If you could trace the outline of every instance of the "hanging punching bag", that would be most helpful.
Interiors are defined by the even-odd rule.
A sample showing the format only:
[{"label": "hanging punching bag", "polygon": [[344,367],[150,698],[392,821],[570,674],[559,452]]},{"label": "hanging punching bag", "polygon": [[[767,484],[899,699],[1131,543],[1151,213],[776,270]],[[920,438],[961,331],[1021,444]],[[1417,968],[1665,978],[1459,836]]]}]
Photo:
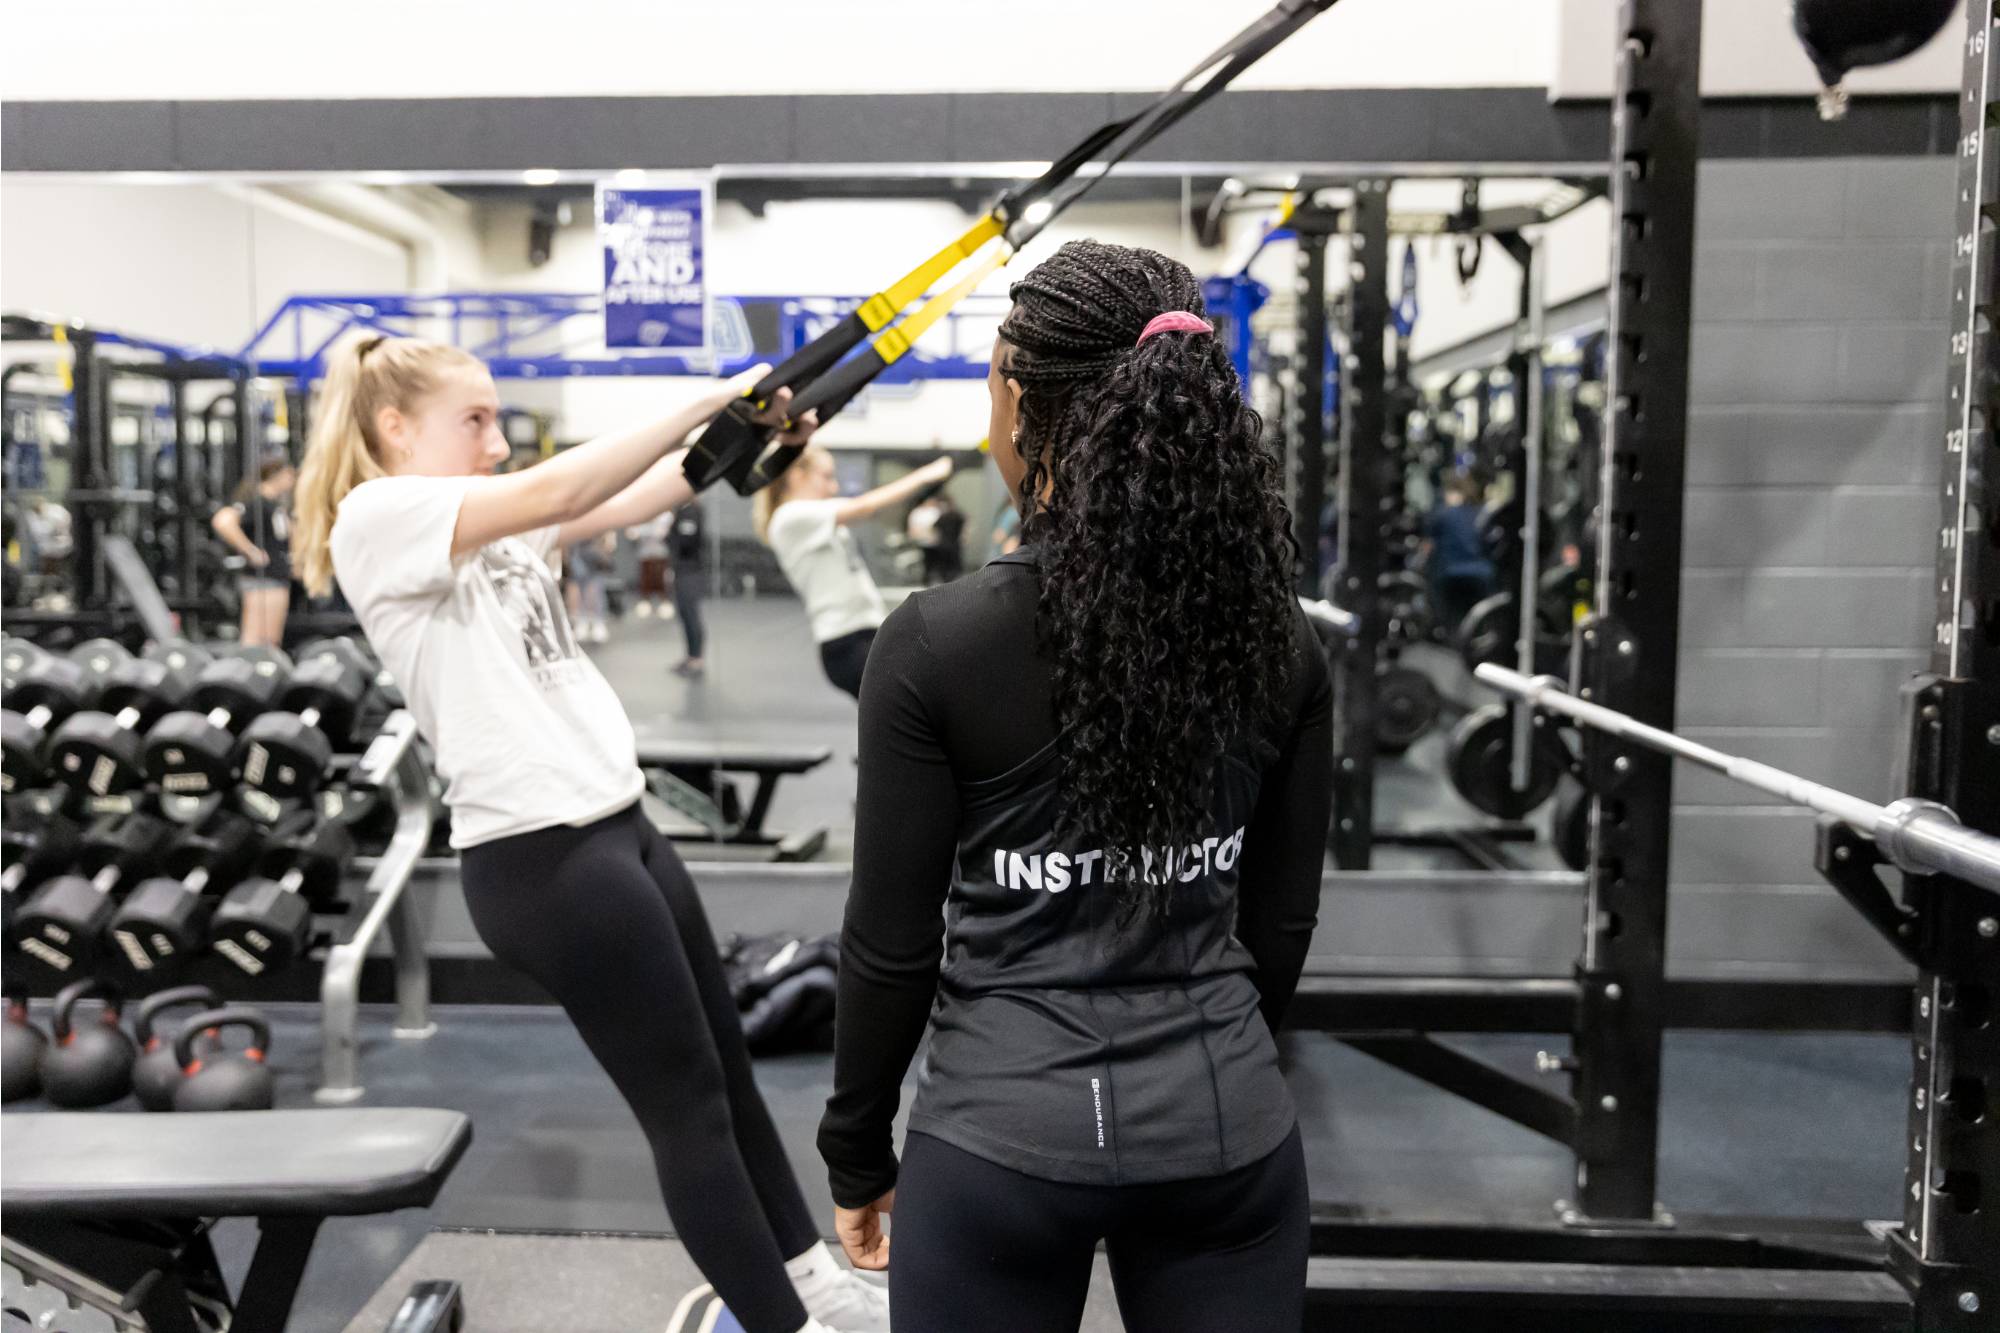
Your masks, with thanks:
[{"label": "hanging punching bag", "polygon": [[1793,26],[1825,85],[1818,101],[1822,119],[1833,120],[1844,117],[1848,99],[1841,82],[1850,70],[1894,62],[1924,46],[1938,33],[1957,8],[1957,0],[1793,0]]}]

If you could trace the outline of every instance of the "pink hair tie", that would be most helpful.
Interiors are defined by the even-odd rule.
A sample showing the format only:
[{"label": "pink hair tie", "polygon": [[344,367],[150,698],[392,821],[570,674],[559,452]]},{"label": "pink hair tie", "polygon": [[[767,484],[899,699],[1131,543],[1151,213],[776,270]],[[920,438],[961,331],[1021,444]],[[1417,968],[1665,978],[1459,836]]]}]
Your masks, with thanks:
[{"label": "pink hair tie", "polygon": [[1142,344],[1157,333],[1173,332],[1214,333],[1213,326],[1199,316],[1183,311],[1167,311],[1152,318],[1143,329],[1135,345]]}]

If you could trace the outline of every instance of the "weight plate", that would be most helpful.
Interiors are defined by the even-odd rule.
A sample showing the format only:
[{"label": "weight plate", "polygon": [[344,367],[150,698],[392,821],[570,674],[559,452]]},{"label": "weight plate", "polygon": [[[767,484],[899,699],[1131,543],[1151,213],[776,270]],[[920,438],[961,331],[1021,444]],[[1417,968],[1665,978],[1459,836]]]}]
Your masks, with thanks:
[{"label": "weight plate", "polygon": [[1555,806],[1552,834],[1556,851],[1564,863],[1571,869],[1580,871],[1586,868],[1589,860],[1590,828],[1590,795],[1584,787],[1573,782],[1564,784],[1562,793]]},{"label": "weight plate", "polygon": [[1517,653],[1518,617],[1513,596],[1505,592],[1495,594],[1475,604],[1461,623],[1456,636],[1456,646],[1469,671],[1484,663],[1513,664]]},{"label": "weight plate", "polygon": [[1411,667],[1393,665],[1384,667],[1377,677],[1375,736],[1378,753],[1400,754],[1430,731],[1438,719],[1441,701],[1437,688],[1427,675]]},{"label": "weight plate", "polygon": [[1532,725],[1530,759],[1525,790],[1514,790],[1510,771],[1514,736],[1512,712],[1506,705],[1489,704],[1469,712],[1452,731],[1447,750],[1447,771],[1454,788],[1472,805],[1497,819],[1519,820],[1548,800],[1568,768],[1568,751],[1558,736],[1545,724]]}]

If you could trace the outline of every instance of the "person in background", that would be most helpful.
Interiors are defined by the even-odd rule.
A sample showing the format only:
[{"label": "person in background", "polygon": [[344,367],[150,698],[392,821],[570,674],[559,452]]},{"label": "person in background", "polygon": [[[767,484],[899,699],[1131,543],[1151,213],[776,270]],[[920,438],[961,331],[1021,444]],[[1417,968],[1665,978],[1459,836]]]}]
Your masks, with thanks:
[{"label": "person in background", "polygon": [[579,641],[601,643],[609,641],[607,580],[614,553],[614,534],[604,533],[568,548],[564,554],[564,570],[573,599],[570,608],[576,620]]},{"label": "person in background", "polygon": [[36,495],[30,503],[26,517],[29,541],[33,549],[38,573],[56,573],[73,552],[72,518],[68,509],[45,496]]},{"label": "person in background", "polygon": [[926,587],[933,583],[938,549],[937,522],[941,512],[938,495],[925,495],[913,505],[906,519],[905,536],[921,558],[922,582]]},{"label": "person in background", "polygon": [[[856,1266],[887,1269],[901,1333],[1074,1333],[1082,1313],[1102,1241],[1125,1327],[1135,1333],[1298,1333],[1309,1250],[1309,1201],[1301,1134],[1274,1043],[1316,925],[1332,791],[1331,685],[1324,656],[1291,588],[1296,557],[1279,471],[1187,267],[1156,252],[1072,241],[1015,285],[990,364],[992,458],[1024,515],[1022,549],[949,586],[915,592],[883,624],[863,689],[854,863],[840,946],[834,1087],[819,1131],[843,1244]],[[899,1164],[893,1132],[906,1072],[929,1031]]]},{"label": "person in background", "polygon": [[[464,899],[477,932],[496,959],[525,973],[554,997],[631,1109],[649,1145],[665,1207],[690,1256],[746,1333],[889,1333],[887,1297],[840,1265],[825,1247],[754,1077],[738,1014],[699,892],[673,845],[645,816],[633,728],[615,692],[576,642],[547,559],[551,553],[651,519],[691,498],[683,469],[685,439],[769,370],[761,366],[674,409],[510,473],[495,387],[486,367],[462,349],[433,342],[368,334],[333,348],[300,480],[296,545],[306,587],[321,595],[338,579],[381,662],[401,687],[445,786]],[[809,413],[783,441],[801,444],[814,423]],[[536,1071],[495,1069],[495,1085]]]},{"label": "person in background", "polygon": [[638,589],[633,608],[634,614],[642,618],[668,614],[670,547],[669,536],[674,520],[673,514],[664,514],[651,521],[628,529],[626,535],[633,542],[638,561]]},{"label": "person in background", "polygon": [[935,498],[937,514],[933,524],[933,542],[926,554],[926,585],[952,582],[963,574],[963,545],[966,520],[964,513],[947,493],[940,491]]},{"label": "person in background", "polygon": [[1444,478],[1439,504],[1426,516],[1418,560],[1428,572],[1437,600],[1440,624],[1448,634],[1454,633],[1475,604],[1496,590],[1498,571],[1482,535],[1479,487],[1463,471],[1454,471]]},{"label": "person in background", "polygon": [[282,646],[288,613],[292,572],[290,548],[290,498],[297,474],[283,452],[266,453],[255,480],[245,482],[232,502],[217,510],[211,521],[213,531],[248,563],[239,580],[241,607],[239,642],[245,646]]},{"label": "person in background", "polygon": [[679,508],[673,515],[667,542],[672,571],[674,606],[679,615],[686,644],[686,657],[671,669],[689,679],[701,677],[705,668],[704,654],[706,635],[703,607],[707,579],[704,534],[705,514],[698,498]]},{"label": "person in background", "polygon": [[888,484],[853,497],[841,497],[833,456],[822,447],[813,446],[753,498],[753,522],[757,536],[773,550],[787,578],[804,602],[828,681],[858,699],[869,648],[886,614],[885,603],[858,550],[849,526],[870,518],[949,478],[954,468],[950,458],[939,459]]}]

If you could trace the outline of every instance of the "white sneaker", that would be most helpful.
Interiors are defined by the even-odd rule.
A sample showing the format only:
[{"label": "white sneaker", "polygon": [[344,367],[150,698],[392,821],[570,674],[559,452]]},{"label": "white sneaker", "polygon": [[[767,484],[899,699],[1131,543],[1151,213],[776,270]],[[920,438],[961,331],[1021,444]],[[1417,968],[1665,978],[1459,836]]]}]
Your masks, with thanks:
[{"label": "white sneaker", "polygon": [[633,612],[636,617],[643,619],[650,618],[654,613],[654,606],[650,601],[640,600],[633,605]]},{"label": "white sneaker", "polygon": [[842,1333],[890,1333],[890,1305],[887,1290],[850,1270],[842,1273],[836,1282],[831,1283],[808,1303],[809,1314]]}]

